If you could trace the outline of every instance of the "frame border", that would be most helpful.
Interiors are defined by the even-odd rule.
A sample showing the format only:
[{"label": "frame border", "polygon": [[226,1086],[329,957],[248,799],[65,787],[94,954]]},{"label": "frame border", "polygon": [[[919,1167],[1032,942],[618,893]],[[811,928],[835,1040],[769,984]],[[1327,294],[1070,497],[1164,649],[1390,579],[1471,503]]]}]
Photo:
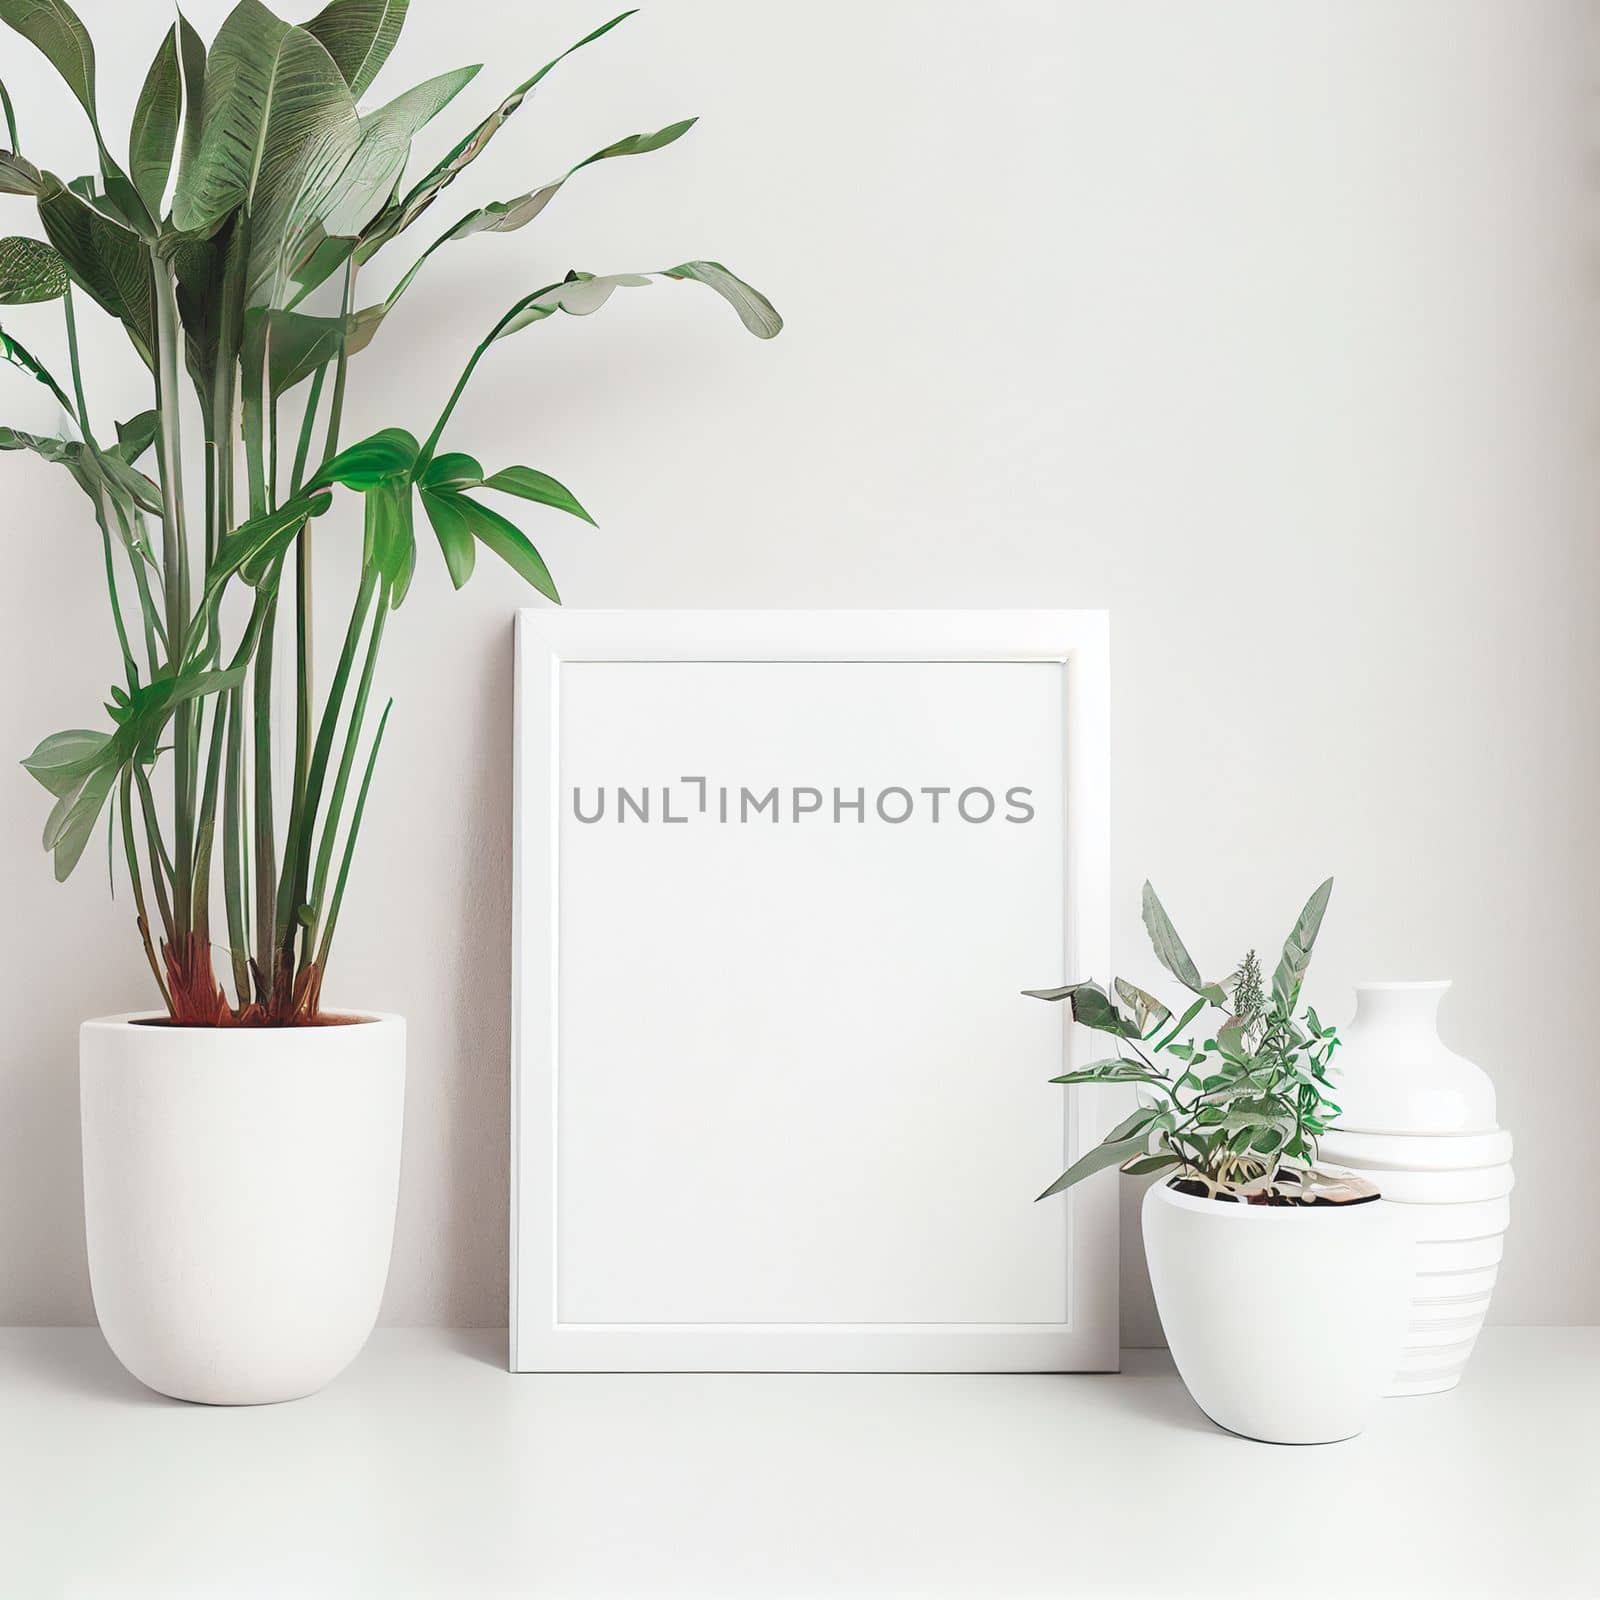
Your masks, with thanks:
[{"label": "frame border", "polygon": [[[555,1322],[553,1165],[547,1156],[557,1052],[559,813],[557,802],[560,673],[563,663],[587,661],[915,661],[1060,663],[1066,673],[1066,946],[1072,971],[1110,981],[1110,758],[1109,613],[1099,610],[918,611],[914,610],[523,610],[516,613],[513,793],[513,901],[510,1123],[510,1368],[514,1371],[1116,1371],[1119,1367],[1119,1204],[1115,1176],[1100,1175],[1068,1194],[1068,1322],[1056,1324],[650,1324],[594,1325]],[[1082,1086],[1068,1092],[1067,1159],[1077,1159],[1127,1108],[1128,1094],[1116,1086]],[[1093,1049],[1085,1029],[1064,1027],[1064,1071]],[[828,1354],[833,1336],[848,1336],[852,1353]],[[878,1342],[870,1360],[858,1354],[863,1334]],[[759,1361],[744,1353],[752,1337],[759,1343]]]}]

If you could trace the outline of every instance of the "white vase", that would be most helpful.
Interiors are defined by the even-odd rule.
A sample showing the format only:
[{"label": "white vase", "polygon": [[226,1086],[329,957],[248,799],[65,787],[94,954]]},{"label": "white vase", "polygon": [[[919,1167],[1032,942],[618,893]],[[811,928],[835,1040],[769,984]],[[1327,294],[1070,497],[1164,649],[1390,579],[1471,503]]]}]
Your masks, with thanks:
[{"label": "white vase", "polygon": [[1249,1438],[1284,1444],[1328,1443],[1353,1436],[1366,1425],[1390,1378],[1405,1331],[1413,1246],[1393,1207],[1382,1201],[1336,1206],[1264,1206],[1231,1203],[1184,1195],[1159,1181],[1146,1192],[1141,1216],[1150,1277],[1164,1332],[1179,1373],[1197,1405],[1218,1425]]},{"label": "white vase", "polygon": [[1494,1085],[1482,1069],[1445,1046],[1438,1033],[1438,1012],[1449,982],[1360,984],[1355,1014],[1333,1059],[1331,1075],[1341,1115],[1320,1142],[1321,1164],[1361,1172],[1375,1182],[1407,1222],[1418,1247],[1410,1326],[1405,1348],[1387,1391],[1391,1396],[1441,1392],[1458,1383],[1487,1313],[1510,1215],[1512,1137],[1497,1125]]},{"label": "white vase", "polygon": [[79,1038],[86,1236],[92,1292],[102,1330],[117,1359],[140,1381],[167,1396],[214,1404],[258,1404],[298,1398],[324,1387],[357,1355],[374,1326],[388,1270],[398,1190],[405,1076],[405,1024],[398,1016],[374,1016],[315,1028],[178,1028],[124,1016],[86,1022]]}]

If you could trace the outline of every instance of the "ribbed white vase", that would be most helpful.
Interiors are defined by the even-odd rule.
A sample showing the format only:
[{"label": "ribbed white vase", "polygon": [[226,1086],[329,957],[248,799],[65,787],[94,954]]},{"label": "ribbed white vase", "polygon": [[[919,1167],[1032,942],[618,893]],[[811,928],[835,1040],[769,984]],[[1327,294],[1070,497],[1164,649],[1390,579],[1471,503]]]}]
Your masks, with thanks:
[{"label": "ribbed white vase", "polygon": [[1501,1259],[1512,1185],[1511,1136],[1497,1125],[1495,1088],[1483,1070],[1443,1044],[1437,1026],[1439,1005],[1451,984],[1438,981],[1358,985],[1356,1015],[1342,1033],[1331,1071],[1341,1115],[1319,1144],[1322,1164],[1366,1173],[1411,1225],[1417,1248],[1411,1317],[1403,1354],[1388,1395],[1437,1393],[1457,1385],[1486,1316]]}]

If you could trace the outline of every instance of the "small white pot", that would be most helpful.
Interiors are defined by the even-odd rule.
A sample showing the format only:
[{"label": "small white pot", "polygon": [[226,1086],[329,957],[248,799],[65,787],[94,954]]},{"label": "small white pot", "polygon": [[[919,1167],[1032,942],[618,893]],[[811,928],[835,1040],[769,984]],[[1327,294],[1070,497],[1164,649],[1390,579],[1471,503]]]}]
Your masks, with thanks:
[{"label": "small white pot", "polygon": [[405,1024],[398,1016],[373,1016],[343,1024],[284,1029],[171,1027],[124,1016],[86,1022],[79,1038],[86,1236],[93,1300],[106,1341],[123,1365],[144,1384],[171,1397],[214,1404],[260,1404],[302,1397],[325,1386],[357,1356],[375,1323],[389,1265],[398,1186],[404,1102]]},{"label": "small white pot", "polygon": [[1237,1204],[1184,1195],[1160,1181],[1147,1191],[1141,1216],[1151,1281],[1166,1338],[1180,1375],[1197,1405],[1219,1426],[1254,1439],[1285,1444],[1329,1443],[1361,1432],[1396,1369],[1407,1323],[1414,1246],[1392,1207],[1382,1201],[1350,1205],[1279,1207]]}]

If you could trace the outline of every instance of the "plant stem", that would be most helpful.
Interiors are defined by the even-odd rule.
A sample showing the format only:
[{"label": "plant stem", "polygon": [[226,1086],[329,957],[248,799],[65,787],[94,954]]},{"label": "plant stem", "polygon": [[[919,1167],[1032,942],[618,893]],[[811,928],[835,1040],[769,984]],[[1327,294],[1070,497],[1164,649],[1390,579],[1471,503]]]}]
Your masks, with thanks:
[{"label": "plant stem", "polygon": [[305,944],[308,953],[314,946],[317,922],[325,910],[324,894],[350,775],[353,765],[389,607],[386,591],[380,595],[373,621],[368,647],[356,693],[339,765],[322,828],[314,878],[309,900],[313,910],[313,919],[308,928]]},{"label": "plant stem", "polygon": [[327,767],[345,693],[368,610],[376,592],[378,577],[370,566],[364,570],[319,727],[304,793],[297,792],[290,822],[276,911],[276,942],[281,970],[292,969],[294,958],[294,931],[297,908],[306,902],[310,869],[309,841],[316,822]]},{"label": "plant stem", "polygon": [[[178,323],[171,263],[153,248],[150,253],[155,278],[158,346],[158,395],[161,411],[159,438],[163,515],[163,562],[166,580],[167,633],[169,657],[174,663],[184,660],[189,606],[189,573],[181,466],[181,393],[178,381]],[[184,942],[192,930],[194,843],[195,738],[197,729],[193,706],[181,705],[174,718],[174,785],[176,880],[174,886],[179,937]]]},{"label": "plant stem", "polygon": [[[138,673],[122,613],[111,544],[110,515],[110,496],[102,478],[95,499],[98,522],[102,533],[103,554],[108,593],[115,627],[130,687],[138,683]],[[62,296],[71,375],[77,408],[77,422],[87,448],[99,464],[100,456],[92,433],[82,377],[73,295],[70,283]]]},{"label": "plant stem", "polygon": [[[313,670],[311,629],[312,613],[311,520],[307,519],[300,529],[296,542],[296,784],[303,789],[308,767],[311,735]],[[291,494],[298,494],[302,483],[320,396],[328,369],[325,362],[316,371],[303,415],[291,477]]]},{"label": "plant stem", "polygon": [[121,816],[124,851],[137,915],[137,925],[148,961],[169,1014],[173,1012],[172,1000],[152,941],[138,860],[138,855],[132,823],[132,764],[123,769],[121,780]]},{"label": "plant stem", "polygon": [[340,349],[336,364],[335,381],[325,445],[324,464],[337,453],[345,397],[349,360],[348,347],[348,322],[353,302],[356,263],[353,256],[346,261],[345,279],[342,296]]},{"label": "plant stem", "polygon": [[222,697],[213,697],[212,730],[207,758],[204,786],[200,802],[192,876],[194,905],[192,921],[196,938],[202,946],[208,946],[210,938],[209,913],[211,868],[216,812],[222,769],[223,742],[226,726],[226,706]]},{"label": "plant stem", "polygon": [[391,699],[386,705],[377,730],[357,798],[328,918],[315,959],[317,994],[319,998],[321,977],[324,973],[344,894],[374,770],[393,702]]},{"label": "plant stem", "polygon": [[151,877],[167,943],[172,948],[175,939],[174,920],[167,887],[172,872],[160,836],[155,803],[147,775],[136,761],[131,765],[138,787],[150,861]]},{"label": "plant stem", "polygon": [[490,333],[476,348],[466,365],[432,431],[421,449],[415,469],[419,473],[431,460],[444,430],[478,364],[510,321],[524,308],[526,301],[519,301],[499,319]]},{"label": "plant stem", "polygon": [[[108,497],[102,488],[97,501],[97,519],[102,535],[104,566],[114,623],[130,687],[138,683],[139,677],[121,610],[109,527],[106,519]],[[147,646],[152,642],[147,636]]]},{"label": "plant stem", "polygon": [[323,363],[314,373],[309,394],[303,414],[291,476],[291,497],[298,495],[305,480],[305,469],[320,400],[327,373],[327,364]]},{"label": "plant stem", "polygon": [[[227,721],[227,702],[222,698],[215,698],[211,738],[204,789],[200,805],[194,870],[195,932],[202,944],[209,944],[209,898],[216,811],[223,768],[223,744]],[[277,576],[272,574],[257,594],[245,632],[227,668],[232,671],[245,665],[254,649],[276,590]],[[238,691],[229,690],[229,699]]]},{"label": "plant stem", "polygon": [[238,1008],[242,1010],[251,1002],[248,925],[244,897],[244,867],[242,829],[243,691],[238,686],[226,692],[227,738],[223,804],[223,861],[224,891],[230,950]]},{"label": "plant stem", "polygon": [[[313,528],[309,518],[298,534],[296,552],[296,787],[302,795],[309,780],[314,683],[313,639]],[[340,319],[340,345],[330,410],[324,460],[331,459],[336,452],[345,396],[348,367],[348,336],[346,328],[354,290],[355,266],[353,258],[346,261]],[[317,369],[303,419],[292,476],[292,492],[298,493],[303,477],[311,433],[327,368],[326,362]]]},{"label": "plant stem", "polygon": [[270,984],[274,947],[274,912],[277,884],[276,852],[273,824],[273,793],[271,763],[271,723],[272,663],[276,614],[275,605],[264,620],[254,665],[253,742],[255,820],[254,824],[257,963],[264,980]]}]

